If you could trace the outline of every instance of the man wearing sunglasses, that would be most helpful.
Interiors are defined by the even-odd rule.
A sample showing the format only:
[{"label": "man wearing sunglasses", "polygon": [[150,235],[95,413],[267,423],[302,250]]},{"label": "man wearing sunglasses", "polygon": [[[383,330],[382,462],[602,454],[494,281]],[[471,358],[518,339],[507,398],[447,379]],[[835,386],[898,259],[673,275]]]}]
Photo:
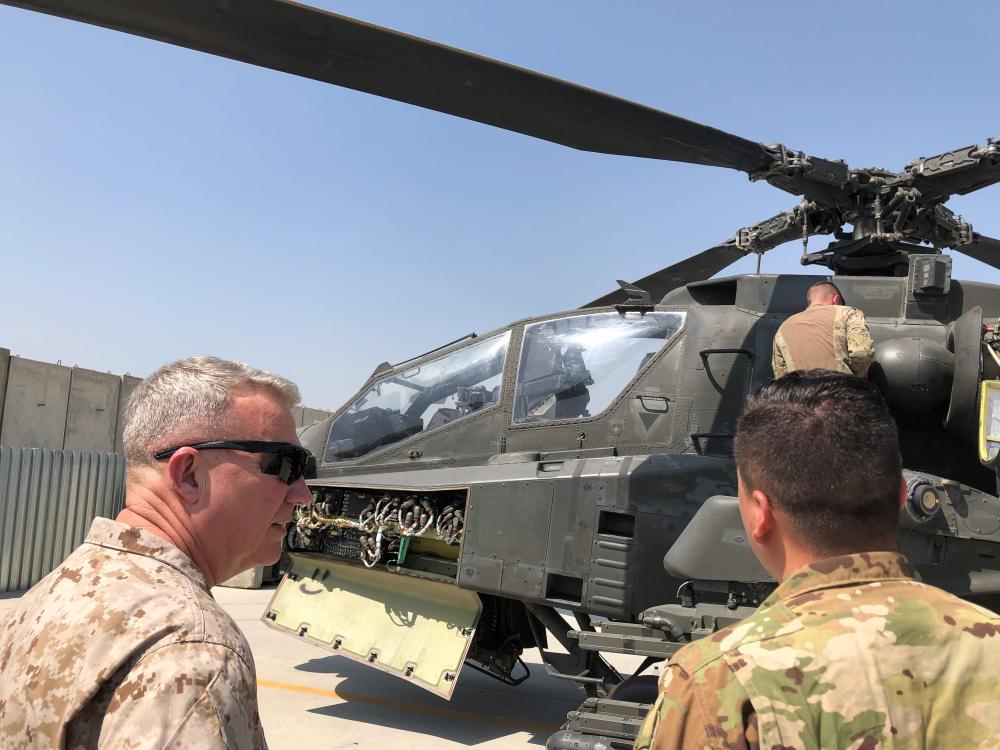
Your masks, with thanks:
[{"label": "man wearing sunglasses", "polygon": [[255,669],[247,642],[232,619],[213,599],[209,588],[253,565],[275,563],[294,505],[311,501],[304,475],[311,455],[299,446],[290,407],[299,400],[298,388],[292,382],[244,364],[198,356],[164,366],[135,388],[124,414],[124,443],[127,462],[126,506],[115,520],[96,518],[86,540],[63,564],[24,595],[0,632],[0,745],[13,747],[266,748],[257,708]]}]

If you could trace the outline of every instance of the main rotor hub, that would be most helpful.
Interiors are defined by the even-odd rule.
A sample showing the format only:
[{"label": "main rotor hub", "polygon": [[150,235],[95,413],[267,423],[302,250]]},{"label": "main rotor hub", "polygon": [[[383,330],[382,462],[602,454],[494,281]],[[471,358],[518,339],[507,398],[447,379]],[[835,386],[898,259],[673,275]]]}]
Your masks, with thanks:
[{"label": "main rotor hub", "polygon": [[[944,206],[952,194],[965,194],[1000,180],[1000,143],[989,138],[985,147],[970,146],[911,162],[899,173],[877,167],[850,169],[844,162],[822,159],[776,144],[765,149],[771,162],[749,172],[751,180],[764,180],[785,191],[806,197],[803,205],[809,210],[799,219],[804,243],[809,235],[827,233],[832,225],[836,240],[820,253],[803,252],[802,264],[820,263],[839,273],[848,272],[858,264],[842,262],[848,257],[866,257],[860,272],[894,274],[910,252],[939,252],[941,248],[958,248],[969,252],[980,240],[970,224]],[[741,230],[741,236],[758,236],[772,219],[748,230]],[[842,231],[845,224],[853,225],[850,232]],[[761,252],[760,241],[751,250]]]}]

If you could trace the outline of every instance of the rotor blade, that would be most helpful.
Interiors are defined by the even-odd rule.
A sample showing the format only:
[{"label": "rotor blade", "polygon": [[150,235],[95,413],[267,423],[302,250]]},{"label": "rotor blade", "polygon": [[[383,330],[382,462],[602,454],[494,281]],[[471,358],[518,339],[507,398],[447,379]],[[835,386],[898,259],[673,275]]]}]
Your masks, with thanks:
[{"label": "rotor blade", "polygon": [[413,104],[586,151],[696,163],[752,172],[773,161],[761,144],[645,106],[518,67],[287,0],[231,0],[222,3],[203,0],[0,0],[6,4],[101,26]]},{"label": "rotor blade", "polygon": [[[633,282],[633,285],[649,293],[654,302],[659,302],[668,292],[692,282],[707,279],[741,258],[747,253],[735,244],[732,239],[725,243],[708,249]],[[612,305],[624,301],[623,291],[619,289],[585,304],[582,308],[598,307]]]},{"label": "rotor blade", "polygon": [[968,244],[952,246],[952,249],[982,262],[996,269],[1000,269],[1000,240],[973,232],[973,241]]},{"label": "rotor blade", "polygon": [[905,173],[910,183],[920,191],[920,196],[924,202],[938,202],[947,200],[953,194],[965,195],[1000,181],[1000,142],[989,138],[985,147],[973,145],[930,157],[923,157],[907,165]]},{"label": "rotor blade", "polygon": [[[753,226],[742,229],[733,237],[721,244],[703,251],[634,282],[634,286],[649,293],[651,298],[657,302],[672,290],[693,282],[707,279],[751,252],[762,253],[788,241],[803,237],[803,228],[807,236],[831,233],[842,224],[840,214],[834,209],[822,207],[811,201],[804,201],[792,209],[779,214]],[[581,306],[585,308],[612,305],[622,302],[623,291],[619,289]]]}]

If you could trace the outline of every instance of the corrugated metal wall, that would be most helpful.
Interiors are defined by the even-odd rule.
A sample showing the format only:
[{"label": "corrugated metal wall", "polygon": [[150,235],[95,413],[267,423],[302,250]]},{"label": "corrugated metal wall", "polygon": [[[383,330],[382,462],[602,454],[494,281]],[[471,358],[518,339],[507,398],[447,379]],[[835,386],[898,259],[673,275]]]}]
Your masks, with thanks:
[{"label": "corrugated metal wall", "polygon": [[114,517],[122,507],[124,496],[125,460],[120,454],[52,450],[48,449],[0,447],[0,592],[29,588],[59,564],[84,538],[94,516]]}]

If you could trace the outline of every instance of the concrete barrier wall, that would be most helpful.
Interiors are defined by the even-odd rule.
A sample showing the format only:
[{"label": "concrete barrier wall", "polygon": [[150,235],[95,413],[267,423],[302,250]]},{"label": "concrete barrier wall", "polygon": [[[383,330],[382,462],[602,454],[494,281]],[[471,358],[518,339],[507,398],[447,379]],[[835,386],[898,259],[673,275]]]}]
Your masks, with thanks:
[{"label": "concrete barrier wall", "polygon": [[321,421],[332,414],[327,411],[300,406],[296,406],[291,409],[296,422],[296,427],[306,427]]},{"label": "concrete barrier wall", "polygon": [[10,351],[4,348],[0,348],[0,427],[2,427],[2,423],[3,405],[5,401],[6,387],[6,383],[9,369]]},{"label": "concrete barrier wall", "polygon": [[2,422],[0,426],[0,445],[25,446],[55,449],[63,449],[72,370],[65,367],[13,357],[9,361],[6,393]]},{"label": "concrete barrier wall", "polygon": [[73,368],[72,373],[63,446],[64,450],[82,450],[111,453],[115,451],[116,431],[119,413],[119,396],[122,378],[115,375],[78,368]]},{"label": "concrete barrier wall", "polygon": [[[129,375],[117,375],[10,356],[9,350],[0,348],[0,445],[11,447],[29,447],[96,452],[122,452],[121,417],[128,397],[142,379]],[[327,417],[331,412],[298,406],[293,409],[297,427],[308,426]]]},{"label": "concrete barrier wall", "polygon": [[129,397],[143,379],[126,374],[122,376],[117,411],[118,416],[115,433],[115,438],[114,451],[118,453],[123,453],[121,417],[124,413],[125,407]]},{"label": "concrete barrier wall", "polygon": [[121,396],[124,391],[130,392],[141,379],[9,356],[8,350],[0,350],[0,378],[4,386],[0,403],[0,445],[11,447],[27,447],[112,453],[120,446],[119,412],[124,403]]}]

